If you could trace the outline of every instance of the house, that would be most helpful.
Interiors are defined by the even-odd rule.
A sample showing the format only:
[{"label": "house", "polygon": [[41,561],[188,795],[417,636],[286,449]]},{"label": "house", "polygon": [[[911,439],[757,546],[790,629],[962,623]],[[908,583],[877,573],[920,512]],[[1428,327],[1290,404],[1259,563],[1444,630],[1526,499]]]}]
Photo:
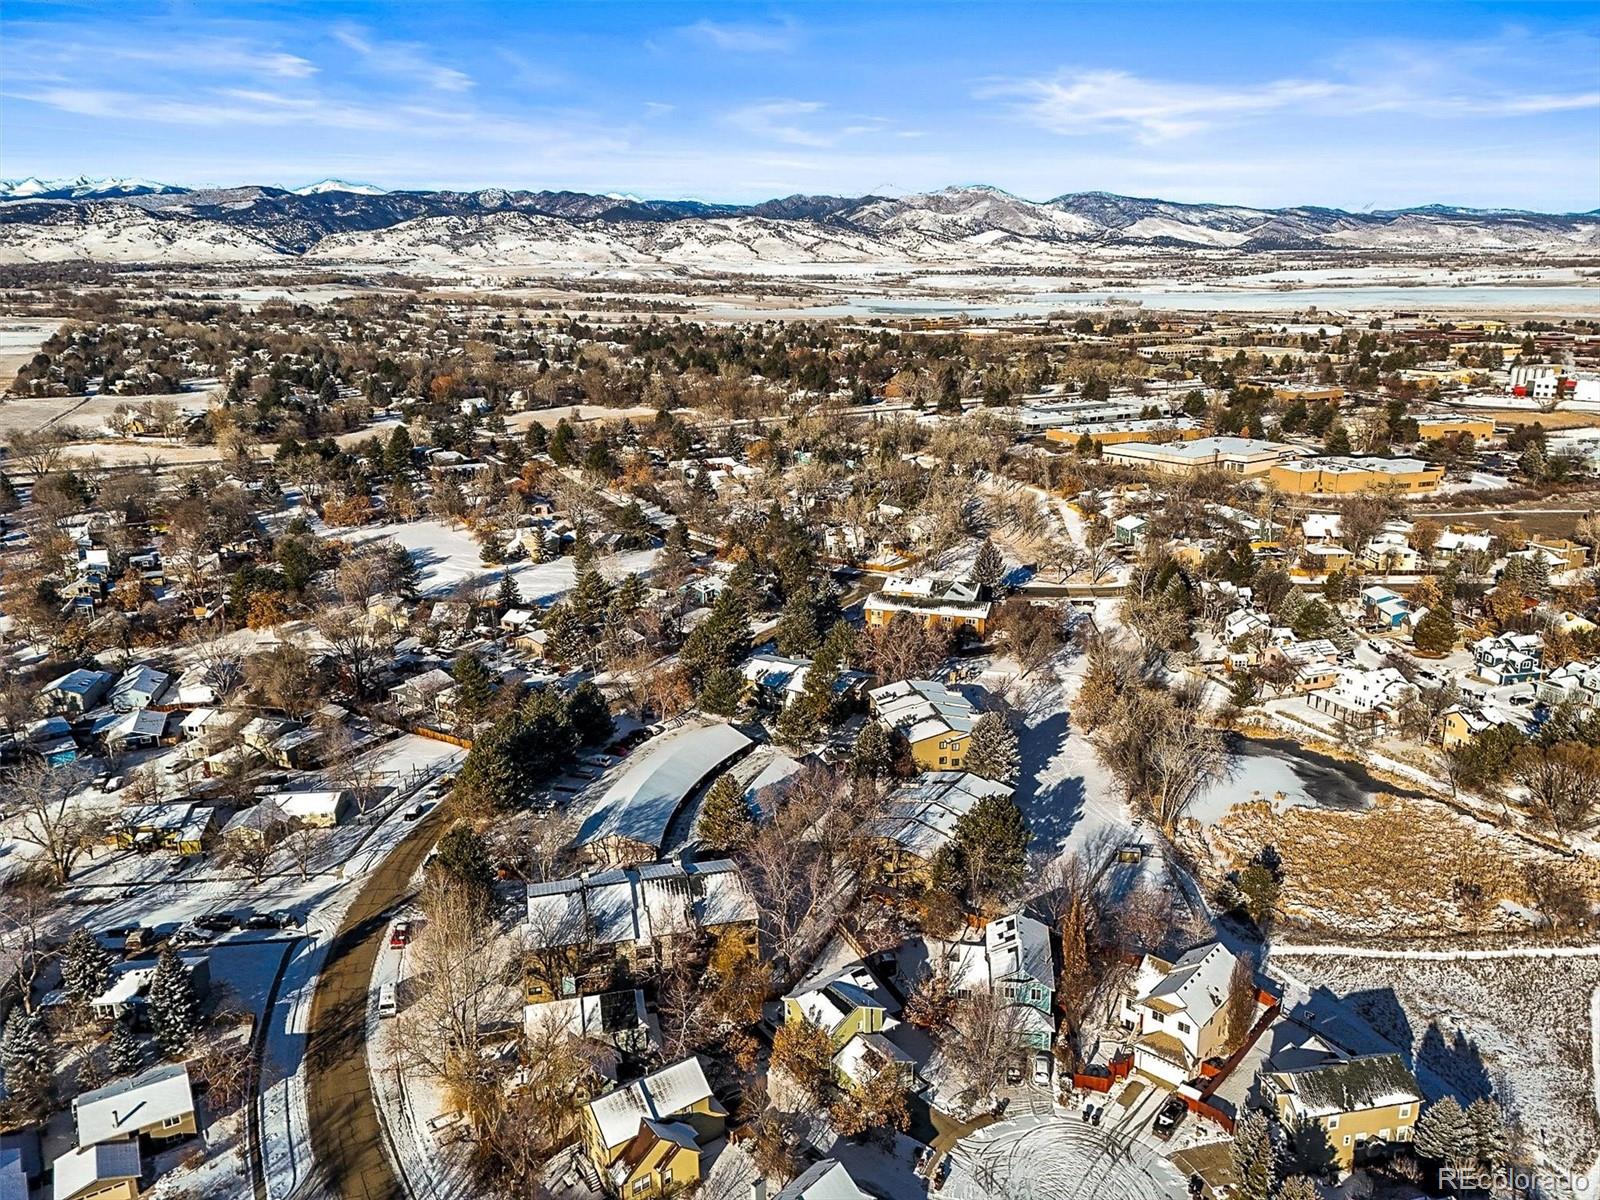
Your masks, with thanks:
[{"label": "house", "polygon": [[142,1169],[140,1146],[135,1139],[123,1139],[118,1141],[85,1145],[70,1150],[55,1159],[53,1165],[53,1197],[57,1200],[136,1200],[140,1193],[139,1181]]},{"label": "house", "polygon": [[905,574],[895,574],[885,579],[879,591],[868,596],[863,606],[864,619],[870,628],[885,625],[900,612],[921,619],[929,626],[953,632],[968,628],[980,638],[985,636],[994,606],[984,586],[970,581],[942,580],[927,576],[915,577]]},{"label": "house", "polygon": [[1368,730],[1393,719],[1402,705],[1417,695],[1417,689],[1397,669],[1388,667],[1372,670],[1340,667],[1331,686],[1307,694],[1311,707],[1334,717],[1347,729]]},{"label": "house", "polygon": [[692,1057],[656,1071],[586,1103],[582,1111],[585,1147],[608,1192],[627,1199],[664,1196],[701,1180],[700,1148],[724,1133],[727,1114],[710,1087],[699,1058]]},{"label": "house", "polygon": [[773,1196],[773,1200],[871,1200],[871,1195],[860,1188],[843,1165],[834,1159],[823,1159],[813,1164]]},{"label": "house", "polygon": [[1338,665],[1338,648],[1332,641],[1324,638],[1305,641],[1291,641],[1285,644],[1271,643],[1262,652],[1262,664],[1269,666],[1281,664],[1289,675],[1288,689],[1301,694],[1331,686],[1337,681]]},{"label": "house", "polygon": [[1537,697],[1540,702],[1553,706],[1569,703],[1577,706],[1582,710],[1591,710],[1600,706],[1600,661],[1590,662],[1573,661],[1556,668],[1538,685]]},{"label": "house", "polygon": [[1537,633],[1503,633],[1478,640],[1470,645],[1478,677],[1494,685],[1513,684],[1537,680],[1542,673],[1542,640]]},{"label": "house", "polygon": [[804,1021],[826,1032],[834,1048],[834,1068],[842,1083],[862,1083],[886,1067],[897,1070],[909,1084],[915,1070],[914,1061],[906,1052],[882,1035],[897,1026],[900,1004],[864,963],[855,962],[807,978],[784,998],[784,1022]]},{"label": "house", "polygon": [[132,1077],[80,1095],[71,1103],[79,1145],[84,1147],[145,1137],[160,1141],[190,1136],[197,1132],[196,1114],[190,1078],[185,1064],[163,1064]]},{"label": "house", "polygon": [[741,665],[741,674],[745,680],[747,697],[752,704],[765,708],[779,708],[787,706],[798,692],[790,689],[798,674],[803,681],[804,671],[812,664],[810,659],[766,653],[754,654]]},{"label": "house", "polygon": [[1266,634],[1272,624],[1268,615],[1250,608],[1239,608],[1228,614],[1224,620],[1221,640],[1225,646],[1233,646],[1242,640]]},{"label": "house", "polygon": [[395,686],[391,691],[391,699],[396,706],[406,713],[431,713],[437,710],[439,697],[455,688],[455,680],[446,670],[434,668]]},{"label": "house", "polygon": [[1347,1172],[1371,1150],[1410,1141],[1424,1095],[1398,1053],[1378,1053],[1298,1070],[1264,1073],[1261,1079],[1263,1093],[1272,1102],[1281,1123],[1291,1131],[1314,1125],[1324,1131],[1335,1162]]},{"label": "house", "polygon": [[874,715],[887,726],[905,738],[913,761],[926,770],[959,769],[977,714],[967,698],[932,680],[904,680],[871,690],[868,697]]},{"label": "house", "polygon": [[268,798],[288,820],[315,828],[332,828],[342,823],[354,805],[354,795],[347,789],[332,790],[290,791],[274,793]]},{"label": "house", "polygon": [[754,897],[733,861],[718,859],[685,864],[658,863],[527,885],[523,939],[525,951],[525,1002],[535,1004],[607,989],[616,964],[647,969],[672,963],[686,946],[698,945],[702,938],[736,939],[753,952],[758,908]]},{"label": "house", "polygon": [[1439,559],[1448,560],[1467,554],[1489,554],[1493,543],[1493,537],[1490,533],[1481,531],[1463,531],[1448,529],[1440,533],[1434,545],[1434,556]]},{"label": "house", "polygon": [[1588,547],[1570,540],[1556,537],[1533,536],[1528,539],[1525,549],[1529,554],[1540,554],[1555,572],[1581,571],[1587,563]]},{"label": "house", "polygon": [[525,1006],[525,1024],[531,1036],[545,1023],[551,1022],[570,1037],[613,1049],[620,1054],[640,1055],[660,1046],[660,1033],[654,1017],[647,1012],[643,991],[631,988],[577,996]]},{"label": "house", "polygon": [[117,680],[111,689],[109,702],[118,712],[126,712],[147,707],[155,702],[166,691],[172,676],[143,664],[128,668]]},{"label": "house", "polygon": [[185,801],[144,805],[121,810],[110,829],[112,841],[123,848],[156,847],[175,849],[182,855],[202,854],[216,828],[214,808]]},{"label": "house", "polygon": [[240,682],[241,674],[238,665],[227,661],[209,663],[196,663],[184,670],[177,678],[174,695],[178,705],[188,707],[216,705]]},{"label": "house", "polygon": [[634,754],[626,771],[606,790],[579,829],[573,844],[586,858],[617,866],[657,859],[670,822],[691,793],[712,774],[749,749],[754,743],[736,728],[721,722],[688,725],[651,741]]},{"label": "house", "polygon": [[1388,588],[1380,585],[1371,585],[1361,591],[1360,598],[1364,620],[1369,624],[1384,628],[1396,629],[1401,628],[1412,608],[1410,601]]},{"label": "house", "polygon": [[1179,1086],[1198,1075],[1201,1063],[1219,1053],[1228,1041],[1227,1003],[1237,959],[1222,943],[1207,943],[1192,949],[1172,963],[1151,954],[1144,955],[1121,1002],[1119,1016],[1122,1024],[1135,1034],[1133,1068],[1166,1085]]},{"label": "house", "polygon": [[136,749],[156,746],[165,736],[168,713],[139,707],[124,711],[103,726],[95,729],[96,734],[103,740],[108,750],[118,753]]},{"label": "house", "polygon": [[40,711],[47,713],[63,712],[84,713],[98,705],[110,689],[114,677],[108,672],[78,668],[47,683],[40,691],[36,703]]},{"label": "house", "polygon": [[1507,726],[1523,733],[1527,733],[1528,719],[1522,714],[1488,700],[1484,700],[1472,707],[1461,704],[1451,705],[1440,714],[1437,735],[1443,747],[1448,750],[1457,746],[1472,743],[1483,733],[1496,726]]},{"label": "house", "polygon": [[951,943],[944,952],[953,990],[960,991],[988,990],[1018,1009],[1018,1031],[1024,1043],[1038,1050],[1049,1050],[1054,1038],[1053,1000],[1056,980],[1056,968],[1048,926],[1022,913],[1015,913],[993,920],[985,927],[982,942],[966,940]]},{"label": "house", "polygon": [[980,799],[989,796],[1011,796],[1012,786],[960,771],[929,771],[899,786],[888,798],[884,815],[872,823],[870,832],[877,840],[876,866],[886,878],[895,881],[911,878],[925,878],[940,850],[949,842],[959,821]]},{"label": "house", "polygon": [[[96,1016],[107,1021],[119,1019],[143,1007],[148,989],[154,977],[157,963],[151,960],[113,962],[111,982],[105,990],[88,1003]],[[210,988],[210,959],[204,954],[187,953],[180,956],[180,961],[186,970],[191,985],[197,996],[204,996]]]},{"label": "house", "polygon": [[1114,542],[1118,545],[1135,549],[1144,542],[1149,523],[1147,518],[1140,514],[1129,514],[1117,519],[1112,526]]}]

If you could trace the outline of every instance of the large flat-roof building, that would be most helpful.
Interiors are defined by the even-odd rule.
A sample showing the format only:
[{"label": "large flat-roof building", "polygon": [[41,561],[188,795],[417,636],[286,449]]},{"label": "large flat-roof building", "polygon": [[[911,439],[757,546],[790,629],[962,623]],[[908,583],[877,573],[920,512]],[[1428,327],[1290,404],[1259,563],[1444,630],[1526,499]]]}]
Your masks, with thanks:
[{"label": "large flat-roof building", "polygon": [[1168,474],[1189,474],[1205,470],[1214,470],[1250,477],[1265,475],[1277,464],[1295,453],[1293,446],[1259,439],[1229,436],[1215,436],[1189,441],[1161,443],[1129,443],[1104,447],[1103,456],[1106,461]]},{"label": "large flat-roof building", "polygon": [[1296,494],[1349,494],[1378,489],[1391,489],[1410,494],[1425,494],[1435,491],[1446,475],[1444,468],[1415,458],[1392,458],[1330,456],[1279,463],[1272,466],[1268,473],[1269,481],[1281,491]]}]

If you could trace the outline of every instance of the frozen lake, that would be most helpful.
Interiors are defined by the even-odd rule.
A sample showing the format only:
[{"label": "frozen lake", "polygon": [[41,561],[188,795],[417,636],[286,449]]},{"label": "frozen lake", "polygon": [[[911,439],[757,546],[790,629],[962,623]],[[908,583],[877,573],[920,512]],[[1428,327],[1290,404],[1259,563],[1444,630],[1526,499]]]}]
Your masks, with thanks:
[{"label": "frozen lake", "polygon": [[1230,739],[1232,775],[1198,795],[1186,814],[1208,825],[1217,822],[1233,805],[1254,800],[1273,800],[1281,795],[1284,802],[1350,810],[1367,807],[1380,792],[1406,793],[1401,789],[1378,780],[1359,764],[1316,753],[1285,739],[1258,739],[1237,737]]}]

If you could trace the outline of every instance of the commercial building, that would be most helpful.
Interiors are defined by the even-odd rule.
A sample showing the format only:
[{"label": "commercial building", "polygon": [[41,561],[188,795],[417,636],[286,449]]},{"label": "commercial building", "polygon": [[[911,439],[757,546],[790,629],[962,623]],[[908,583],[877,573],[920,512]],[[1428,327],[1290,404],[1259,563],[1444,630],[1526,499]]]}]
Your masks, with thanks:
[{"label": "commercial building", "polygon": [[1380,489],[1392,489],[1411,494],[1426,494],[1436,490],[1445,477],[1444,468],[1413,458],[1390,458],[1329,456],[1274,464],[1268,472],[1269,481],[1281,491],[1294,494],[1351,494]]},{"label": "commercial building", "polygon": [[1248,477],[1263,476],[1277,464],[1295,453],[1293,446],[1259,439],[1228,436],[1213,436],[1190,441],[1155,444],[1133,443],[1106,447],[1102,455],[1106,461],[1167,474],[1182,475],[1208,470],[1215,470]]}]

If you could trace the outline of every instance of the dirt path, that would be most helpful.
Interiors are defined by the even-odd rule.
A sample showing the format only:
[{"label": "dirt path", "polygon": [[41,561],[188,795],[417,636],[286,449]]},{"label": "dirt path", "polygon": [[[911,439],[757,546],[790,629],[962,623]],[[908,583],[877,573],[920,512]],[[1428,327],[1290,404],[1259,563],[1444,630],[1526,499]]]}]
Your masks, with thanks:
[{"label": "dirt path", "polygon": [[410,881],[436,838],[436,824],[432,814],[375,869],[352,905],[335,938],[312,1001],[308,1040],[308,1107],[314,1164],[330,1195],[345,1200],[403,1200],[405,1194],[386,1153],[368,1071],[368,1000],[374,964],[385,940],[391,913],[411,895]]}]

